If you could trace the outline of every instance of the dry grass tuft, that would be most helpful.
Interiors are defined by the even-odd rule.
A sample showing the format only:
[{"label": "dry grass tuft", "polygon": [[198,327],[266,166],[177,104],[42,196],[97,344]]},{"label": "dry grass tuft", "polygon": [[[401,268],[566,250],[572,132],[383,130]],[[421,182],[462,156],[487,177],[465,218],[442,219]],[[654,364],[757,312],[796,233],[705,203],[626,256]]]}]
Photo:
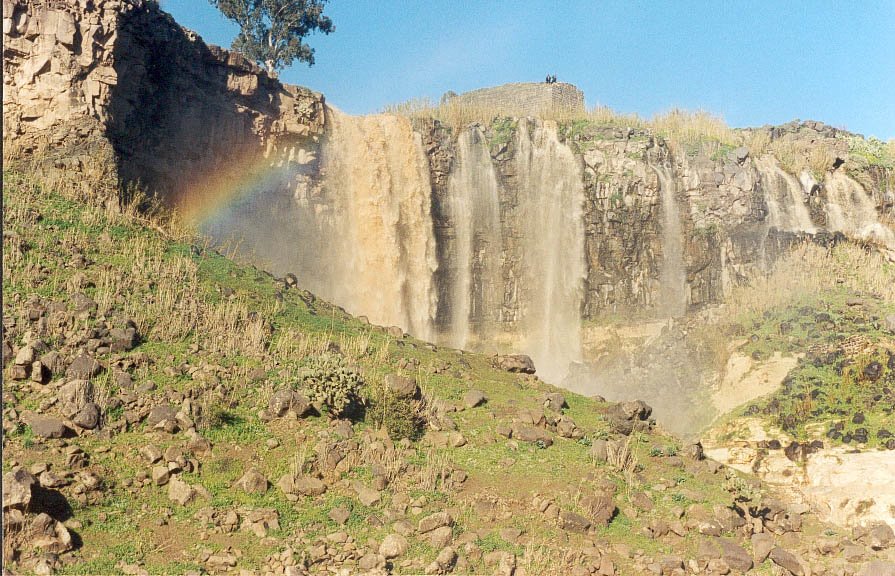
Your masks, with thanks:
[{"label": "dry grass tuft", "polygon": [[895,303],[895,268],[885,262],[884,257],[876,251],[850,243],[839,245],[829,250],[810,244],[803,244],[778,261],[770,274],[757,276],[749,285],[735,288],[727,300],[725,307],[731,319],[751,315],[759,316],[770,310],[816,300],[818,294],[835,290],[842,287],[857,292],[871,293],[887,302]]}]

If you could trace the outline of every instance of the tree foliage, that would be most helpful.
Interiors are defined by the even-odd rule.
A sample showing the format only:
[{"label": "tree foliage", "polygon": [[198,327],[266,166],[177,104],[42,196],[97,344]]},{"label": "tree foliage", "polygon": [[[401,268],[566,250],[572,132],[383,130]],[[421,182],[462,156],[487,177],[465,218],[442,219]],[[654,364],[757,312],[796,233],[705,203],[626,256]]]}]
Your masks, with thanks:
[{"label": "tree foliage", "polygon": [[239,25],[240,33],[233,43],[232,48],[265,67],[271,75],[296,61],[314,64],[314,50],[302,40],[309,34],[316,31],[328,34],[334,30],[333,21],[322,13],[327,0],[210,0],[225,16]]}]

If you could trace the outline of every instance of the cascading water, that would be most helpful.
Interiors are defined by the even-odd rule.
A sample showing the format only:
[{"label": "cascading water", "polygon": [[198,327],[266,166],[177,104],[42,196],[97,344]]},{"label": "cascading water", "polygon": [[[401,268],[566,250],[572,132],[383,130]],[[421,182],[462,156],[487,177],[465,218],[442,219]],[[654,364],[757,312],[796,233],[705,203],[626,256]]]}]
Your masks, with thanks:
[{"label": "cascading water", "polygon": [[352,117],[328,108],[331,129],[323,149],[323,171],[325,175],[323,198],[306,204],[317,226],[301,233],[303,242],[308,235],[316,235],[302,252],[305,260],[300,267],[308,273],[307,284],[310,289],[357,314],[366,315],[375,324],[398,325],[421,338],[432,338],[436,300],[433,277],[437,265],[431,210],[431,189],[427,159],[419,136],[405,118],[386,115]]},{"label": "cascading water", "polygon": [[488,329],[488,320],[498,305],[496,293],[500,286],[498,265],[501,245],[498,183],[487,144],[479,127],[472,127],[459,135],[456,147],[455,163],[448,181],[447,212],[453,226],[454,235],[449,250],[452,257],[447,265],[452,268],[453,278],[450,293],[450,324],[446,338],[448,344],[457,348],[466,348],[472,336],[471,323],[473,317],[479,318],[478,335]]},{"label": "cascading water", "polygon": [[766,156],[759,159],[756,163],[761,176],[769,213],[769,222],[772,227],[786,231],[815,233],[816,229],[811,219],[810,213],[805,203],[803,191],[801,184],[795,177],[784,171],[773,157]]},{"label": "cascading water", "polygon": [[539,374],[547,380],[559,382],[567,373],[570,362],[580,360],[581,305],[585,275],[582,166],[572,151],[558,140],[555,122],[531,123],[521,119],[516,134],[516,171],[519,184],[519,221],[522,251],[524,257],[523,289],[526,295],[522,320],[526,351],[534,360]]},{"label": "cascading water", "polygon": [[658,303],[659,313],[666,317],[677,317],[686,313],[687,299],[687,283],[683,252],[684,246],[680,215],[675,197],[676,189],[673,177],[665,166],[654,166],[653,168],[659,178],[660,188],[662,226],[661,235],[663,258],[660,270],[660,289]]},{"label": "cascading water", "polygon": [[842,232],[847,235],[864,240],[871,240],[882,244],[895,251],[895,231],[880,222],[878,216],[875,205],[864,189],[855,181],[840,171],[835,171],[826,175],[825,186],[827,193],[826,211],[829,229]]}]

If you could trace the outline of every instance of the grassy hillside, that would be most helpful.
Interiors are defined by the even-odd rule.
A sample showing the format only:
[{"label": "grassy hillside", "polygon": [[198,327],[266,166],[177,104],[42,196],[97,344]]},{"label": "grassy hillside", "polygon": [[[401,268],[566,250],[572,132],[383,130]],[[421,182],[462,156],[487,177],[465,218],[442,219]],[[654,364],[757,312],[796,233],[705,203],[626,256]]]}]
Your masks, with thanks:
[{"label": "grassy hillside", "polygon": [[[75,574],[223,572],[232,569],[291,574],[390,570],[398,573],[635,574],[675,569],[689,562],[704,567],[758,554],[756,574],[773,574],[777,570],[750,538],[755,524],[782,527],[770,541],[809,557],[814,536],[839,533],[776,504],[753,482],[691,455],[691,449],[619,407],[557,390],[530,376],[496,369],[488,357],[439,348],[360,321],[287,282],[225,257],[172,224],[131,211],[95,207],[39,185],[26,174],[4,172],[3,316],[4,320],[4,492],[14,470],[27,469],[36,478],[28,504],[5,506],[4,566],[15,570]],[[48,437],[47,418],[65,428],[62,438]],[[42,511],[50,514],[49,536],[35,527]],[[275,395],[293,409],[278,418],[276,401]],[[94,427],[86,404],[94,404],[100,413]],[[798,528],[781,520],[798,515]],[[737,548],[721,548],[722,535]]]}]

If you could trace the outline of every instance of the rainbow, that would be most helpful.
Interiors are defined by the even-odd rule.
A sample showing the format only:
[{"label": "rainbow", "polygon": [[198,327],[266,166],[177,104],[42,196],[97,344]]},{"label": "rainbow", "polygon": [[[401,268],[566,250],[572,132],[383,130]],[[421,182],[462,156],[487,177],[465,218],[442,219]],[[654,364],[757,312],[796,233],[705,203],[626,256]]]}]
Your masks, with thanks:
[{"label": "rainbow", "polygon": [[189,223],[202,227],[214,221],[224,213],[226,209],[243,199],[283,185],[284,179],[290,169],[287,163],[277,163],[270,157],[254,151],[250,153],[239,153],[228,157],[225,164],[230,168],[220,168],[211,170],[183,183],[173,195],[173,206]]}]

